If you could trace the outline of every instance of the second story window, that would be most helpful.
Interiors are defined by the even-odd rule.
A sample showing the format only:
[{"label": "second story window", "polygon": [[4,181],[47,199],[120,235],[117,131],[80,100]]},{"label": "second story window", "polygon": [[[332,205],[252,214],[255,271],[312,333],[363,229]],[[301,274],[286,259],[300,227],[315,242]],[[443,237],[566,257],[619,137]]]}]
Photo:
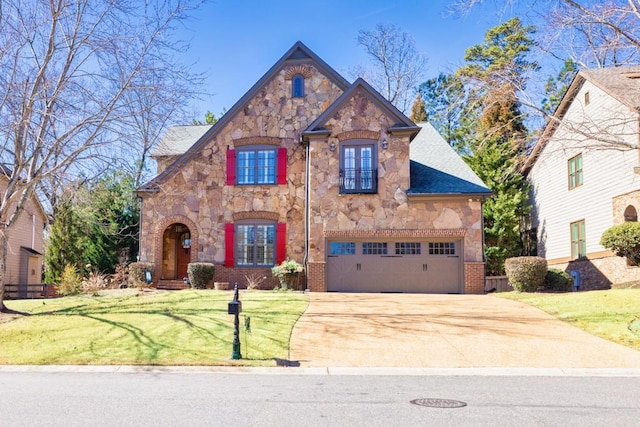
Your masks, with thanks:
[{"label": "second story window", "polygon": [[292,78],[292,97],[304,97],[304,78],[302,75],[298,74]]},{"label": "second story window", "polygon": [[359,193],[377,193],[377,159],[374,143],[356,142],[341,143],[340,158],[340,194]]},{"label": "second story window", "polygon": [[259,184],[275,184],[276,172],[276,150],[273,148],[256,148],[252,149],[242,149],[237,151],[237,183],[254,185]]},{"label": "second story window", "polygon": [[573,189],[583,184],[583,166],[582,155],[580,154],[568,160],[568,184],[569,190]]},{"label": "second story window", "polygon": [[287,183],[287,149],[283,147],[278,147],[267,145],[251,145],[233,149],[229,148],[227,151],[226,174],[226,185],[270,185],[277,184],[279,185]]}]

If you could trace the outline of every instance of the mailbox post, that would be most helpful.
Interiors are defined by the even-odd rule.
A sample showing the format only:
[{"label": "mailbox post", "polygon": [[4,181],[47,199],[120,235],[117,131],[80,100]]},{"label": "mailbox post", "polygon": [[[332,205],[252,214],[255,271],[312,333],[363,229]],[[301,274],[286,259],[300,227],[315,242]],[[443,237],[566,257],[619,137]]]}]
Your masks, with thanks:
[{"label": "mailbox post", "polygon": [[236,281],[234,288],[234,295],[233,300],[228,303],[228,314],[234,314],[234,337],[232,351],[232,359],[237,360],[242,358],[241,351],[240,341],[239,336],[239,316],[242,309],[241,306],[241,302],[239,299],[239,295],[238,284]]}]

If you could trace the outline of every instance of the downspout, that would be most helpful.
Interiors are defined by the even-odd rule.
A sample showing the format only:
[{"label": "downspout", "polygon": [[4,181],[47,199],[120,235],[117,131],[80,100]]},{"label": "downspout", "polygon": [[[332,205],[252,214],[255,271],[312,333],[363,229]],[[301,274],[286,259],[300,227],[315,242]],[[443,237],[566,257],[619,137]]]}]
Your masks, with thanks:
[{"label": "downspout", "polygon": [[[305,193],[304,206],[305,216],[304,237],[305,241],[304,246],[304,256],[303,263],[305,267],[306,280],[305,280],[306,291],[309,291],[308,278],[309,280],[308,269],[309,247],[309,230],[310,226],[309,222],[310,214],[309,212],[310,186],[309,182],[310,178],[310,141],[307,141],[305,145]],[[302,136],[300,141],[304,143]]]},{"label": "downspout", "polygon": [[486,294],[486,281],[487,271],[486,248],[485,236],[484,211],[484,204],[485,198],[481,196],[480,200],[481,208],[481,220],[482,242],[482,251],[483,261],[485,265],[484,277],[483,282],[483,289]]},{"label": "downspout", "polygon": [[35,250],[35,233],[36,225],[35,214],[32,214],[32,234],[31,245],[31,249]]},{"label": "downspout", "polygon": [[142,211],[143,205],[143,201],[142,197],[137,196],[138,207],[138,211],[139,215],[138,222],[139,223],[138,230],[138,253],[136,258],[138,262],[141,262],[141,258],[142,236],[142,219],[143,215]]}]

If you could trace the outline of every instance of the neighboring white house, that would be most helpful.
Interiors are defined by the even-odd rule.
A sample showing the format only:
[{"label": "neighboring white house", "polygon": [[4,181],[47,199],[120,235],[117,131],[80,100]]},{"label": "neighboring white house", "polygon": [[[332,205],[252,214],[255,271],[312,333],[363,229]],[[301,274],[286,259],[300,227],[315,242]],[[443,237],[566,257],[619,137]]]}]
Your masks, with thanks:
[{"label": "neighboring white house", "polygon": [[[47,220],[47,216],[37,198],[33,195],[24,205],[23,210],[10,230],[7,231],[8,239],[8,247],[5,276],[5,285],[9,285],[9,289],[5,295],[6,298],[26,297],[28,293],[28,285],[42,284],[43,244],[44,228]],[[0,166],[0,195],[5,193],[7,186],[7,177],[11,172],[4,167]]]},{"label": "neighboring white house", "polygon": [[533,207],[529,233],[536,236],[538,255],[545,257],[550,267],[580,272],[581,289],[602,289],[614,284],[640,279],[640,268],[628,265],[627,260],[616,256],[599,244],[603,232],[613,225],[628,221],[636,221],[640,207],[640,163],[638,146],[640,135],[640,66],[585,70],[579,71],[527,161],[524,170],[532,186],[531,201]]}]

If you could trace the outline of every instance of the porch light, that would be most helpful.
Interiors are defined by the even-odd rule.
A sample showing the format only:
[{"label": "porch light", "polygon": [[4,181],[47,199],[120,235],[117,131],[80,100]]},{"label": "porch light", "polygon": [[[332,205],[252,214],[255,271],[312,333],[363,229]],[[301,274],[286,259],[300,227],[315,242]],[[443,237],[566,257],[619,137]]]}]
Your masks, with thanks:
[{"label": "porch light", "polygon": [[386,138],[382,140],[382,148],[386,150],[388,147],[388,143],[386,139]]},{"label": "porch light", "polygon": [[336,147],[335,143],[333,142],[331,142],[329,146],[330,151],[333,152],[335,151]]}]

